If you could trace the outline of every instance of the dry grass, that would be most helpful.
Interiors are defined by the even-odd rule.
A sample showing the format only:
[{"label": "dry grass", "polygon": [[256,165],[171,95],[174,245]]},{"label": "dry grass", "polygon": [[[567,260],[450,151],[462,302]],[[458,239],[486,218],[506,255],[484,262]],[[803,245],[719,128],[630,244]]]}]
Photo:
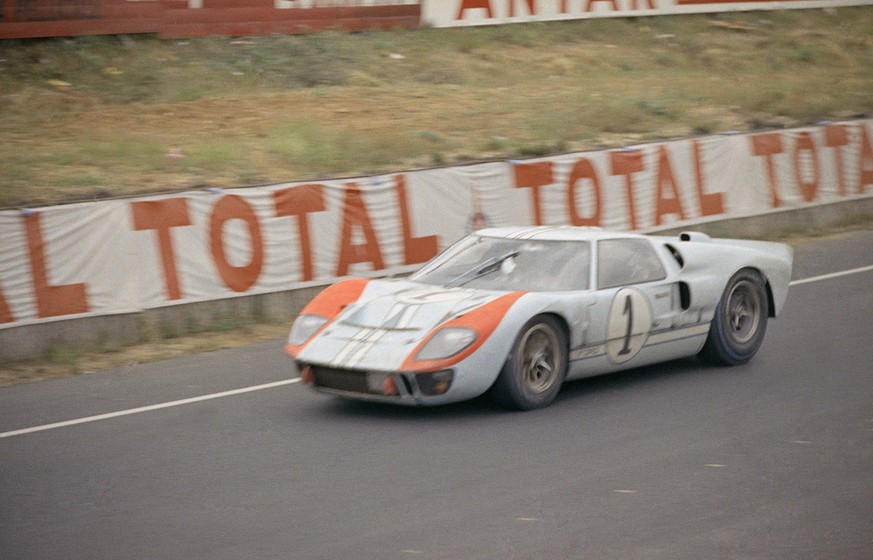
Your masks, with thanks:
[{"label": "dry grass", "polygon": [[242,346],[265,340],[279,340],[286,336],[290,325],[271,323],[251,324],[228,331],[207,332],[162,340],[158,343],[153,342],[99,349],[84,349],[68,346],[53,346],[43,359],[8,363],[0,362],[0,387],[45,380],[65,376],[86,374],[111,369],[128,367],[137,364],[163,360],[185,355],[197,354]]},{"label": "dry grass", "polygon": [[801,124],[873,113],[873,6],[842,9],[566,22],[465,29],[433,29],[352,34],[333,32],[315,36],[165,41],[143,36],[0,42],[0,144],[0,207],[38,204],[207,186],[231,186],[372,173],[487,158],[508,158],[690,135]]}]

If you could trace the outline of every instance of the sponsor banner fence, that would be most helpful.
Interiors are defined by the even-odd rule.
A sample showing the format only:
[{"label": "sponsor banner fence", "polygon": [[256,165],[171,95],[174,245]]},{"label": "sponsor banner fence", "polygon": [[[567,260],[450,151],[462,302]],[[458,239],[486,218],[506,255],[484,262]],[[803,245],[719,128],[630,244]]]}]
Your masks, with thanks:
[{"label": "sponsor banner fence", "polygon": [[245,2],[234,0],[162,0],[163,9],[160,33],[161,37],[198,37],[212,35],[242,36],[305,33],[334,28],[341,28],[353,31],[396,28],[417,28],[420,24],[420,0],[249,0]]},{"label": "sponsor banner fence", "polygon": [[0,39],[103,34],[155,33],[168,38],[226,35],[230,36],[303,33],[338,27],[355,31],[395,27],[414,28],[422,25],[441,27],[600,17],[627,17],[750,10],[835,7],[873,4],[872,0],[494,0],[0,0]]},{"label": "sponsor banner fence", "polygon": [[101,34],[122,34],[156,32],[159,26],[161,11],[161,0],[77,0],[73,1],[53,0],[0,0],[0,39]]},{"label": "sponsor banner fence", "polygon": [[442,27],[498,24],[521,22],[610,17],[629,17],[739,11],[821,8],[831,8],[873,4],[873,0],[772,0],[768,1],[752,0],[423,0],[422,5],[422,23],[429,26]]},{"label": "sponsor banner fence", "polygon": [[739,217],[873,195],[873,119],[783,131],[706,137],[518,161],[483,163],[344,180],[281,184],[254,188],[202,191],[0,212],[0,329],[72,317],[124,313],[184,303],[274,292],[329,282],[346,275],[374,275],[411,270],[475,228],[490,225],[576,225],[633,230],[683,226],[721,218]]},{"label": "sponsor banner fence", "polygon": [[0,39],[100,34],[157,33],[166,38],[224,35],[230,36],[305,33],[332,28],[342,28],[355,31],[396,27],[411,28],[419,27],[421,20],[420,0],[39,0],[0,0]]}]

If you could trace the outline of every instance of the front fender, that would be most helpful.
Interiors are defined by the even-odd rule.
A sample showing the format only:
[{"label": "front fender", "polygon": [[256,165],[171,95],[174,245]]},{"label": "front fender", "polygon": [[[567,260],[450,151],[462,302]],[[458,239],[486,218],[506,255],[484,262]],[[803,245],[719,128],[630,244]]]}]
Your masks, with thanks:
[{"label": "front fender", "polygon": [[550,293],[528,292],[514,302],[490,337],[485,341],[477,351],[455,366],[456,376],[455,389],[469,393],[471,398],[487,391],[497,379],[523,326],[532,318],[544,314],[556,315],[568,328],[568,340],[571,346],[583,339],[588,327],[588,307],[591,298],[586,294]]}]

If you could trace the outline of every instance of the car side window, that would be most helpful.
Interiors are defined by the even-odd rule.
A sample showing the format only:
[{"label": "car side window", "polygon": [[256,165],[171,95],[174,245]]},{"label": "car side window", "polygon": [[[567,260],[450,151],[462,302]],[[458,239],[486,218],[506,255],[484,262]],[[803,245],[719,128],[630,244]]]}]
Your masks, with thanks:
[{"label": "car side window", "polygon": [[602,289],[627,285],[656,281],[666,278],[666,272],[661,262],[650,243],[644,239],[611,239],[598,242],[598,288]]}]

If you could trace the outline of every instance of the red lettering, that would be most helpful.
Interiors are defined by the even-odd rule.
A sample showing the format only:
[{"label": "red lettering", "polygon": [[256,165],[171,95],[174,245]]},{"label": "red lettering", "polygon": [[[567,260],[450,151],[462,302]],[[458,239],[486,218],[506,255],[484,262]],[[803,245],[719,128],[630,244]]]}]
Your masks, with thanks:
[{"label": "red lettering", "polygon": [[611,175],[616,176],[624,176],[627,201],[628,212],[631,230],[637,230],[637,225],[634,195],[634,181],[633,174],[644,170],[644,164],[641,150],[635,149],[631,150],[614,151],[610,153],[611,171]]},{"label": "red lettering", "polygon": [[841,148],[849,144],[847,128],[845,125],[828,125],[825,128],[826,147],[833,148],[835,167],[838,181],[838,194],[844,196],[847,194],[846,187],[844,163],[843,154]]},{"label": "red lettering", "polygon": [[[798,187],[803,197],[806,202],[814,202],[818,191],[820,175],[816,149],[811,132],[804,131],[799,133],[795,146],[793,159],[795,176]],[[813,175],[810,181],[806,181],[801,166],[801,156],[802,152],[807,152],[811,158]]]},{"label": "red lettering", "polygon": [[[378,240],[366,207],[361,190],[353,183],[349,183],[344,196],[341,238],[336,276],[347,276],[350,264],[366,262],[372,263],[375,270],[385,269]],[[353,233],[355,228],[359,228],[363,233],[365,240],[365,244],[353,244]]]},{"label": "red lettering", "polygon": [[[645,9],[645,5],[641,7],[641,3],[645,2],[649,9],[656,9],[655,0],[632,0],[628,10],[635,10]],[[584,10],[588,12],[593,11],[593,6],[594,2],[610,2],[613,11],[617,11],[620,9],[617,0],[587,0],[587,2],[584,6]],[[561,0],[559,7],[559,11],[562,13],[567,13],[569,8],[568,9],[569,0]]]},{"label": "red lettering", "polygon": [[[569,176],[567,192],[571,224],[575,226],[601,226],[602,214],[602,198],[600,183],[596,170],[590,160],[582,157],[573,167]],[[577,194],[577,184],[587,179],[591,182],[593,198],[593,210],[587,218],[578,211]]]},{"label": "red lettering", "polygon": [[665,145],[660,145],[659,150],[658,169],[656,181],[655,221],[655,225],[662,225],[662,216],[671,215],[678,215],[680,220],[685,220],[685,214],[682,207],[678,189],[669,158],[669,154]]},{"label": "red lettering", "polygon": [[706,193],[705,176],[701,152],[701,146],[699,140],[693,140],[692,146],[695,164],[695,185],[699,203],[699,209],[701,217],[708,216],[719,215],[724,213],[723,193],[719,192],[715,193]]},{"label": "red lettering", "polygon": [[781,204],[776,175],[775,164],[773,156],[779,154],[783,153],[781,137],[778,133],[767,133],[751,136],[753,155],[760,157],[765,157],[765,161],[767,176],[771,197],[771,207],[778,208]]},{"label": "red lettering", "polygon": [[90,308],[87,299],[85,283],[81,283],[53,286],[49,284],[44,241],[41,226],[41,215],[37,212],[24,217],[24,223],[32,275],[33,285],[39,318],[62,316],[88,312]]},{"label": "red lettering", "polygon": [[9,323],[15,320],[7,301],[3,293],[2,287],[0,290],[0,323]]},{"label": "red lettering", "polygon": [[859,181],[857,191],[858,194],[862,194],[866,191],[866,187],[873,184],[873,147],[871,147],[871,141],[865,125],[861,123],[860,128],[861,140],[859,151]]},{"label": "red lettering", "polygon": [[553,166],[552,162],[545,161],[534,163],[517,163],[513,166],[515,178],[515,188],[530,188],[534,215],[534,225],[544,225],[541,205],[540,188],[553,183]]},{"label": "red lettering", "polygon": [[408,203],[405,176],[399,175],[395,177],[396,185],[396,190],[400,214],[404,252],[404,261],[406,265],[422,263],[427,261],[436,255],[438,251],[438,241],[436,236],[429,236],[416,238],[412,236],[412,227]]},{"label": "red lettering", "polygon": [[464,19],[465,12],[468,10],[477,9],[485,9],[487,12],[487,18],[494,18],[490,2],[490,0],[462,0],[456,19],[460,20]]},{"label": "red lettering", "polygon": [[157,236],[160,252],[167,293],[170,300],[177,300],[183,297],[177,270],[174,249],[170,229],[175,227],[190,226],[192,222],[189,216],[187,203],[186,199],[179,198],[161,200],[132,202],[131,207],[135,230],[155,230]]},{"label": "red lettering", "polygon": [[[212,256],[219,274],[226,286],[237,292],[245,292],[257,282],[263,267],[264,256],[263,245],[263,239],[259,222],[253,209],[243,198],[237,195],[228,195],[221,198],[213,208],[210,220],[210,245]],[[226,222],[233,219],[242,220],[249,230],[251,258],[248,264],[241,266],[234,266],[226,257],[223,229]]]},{"label": "red lettering", "polygon": [[274,192],[273,197],[277,217],[297,216],[301,259],[303,267],[303,281],[314,280],[314,270],[308,213],[323,212],[326,208],[322,187],[316,184],[309,184],[281,190]]},{"label": "red lettering", "polygon": [[[496,17],[490,0],[462,0],[456,16],[456,20],[463,20],[468,10],[484,10],[486,19]],[[505,0],[508,17],[515,17],[519,15],[518,4],[525,6],[529,14],[536,15],[538,11],[537,6],[537,0]],[[619,0],[586,0],[584,4],[579,4],[580,10],[587,12],[595,11],[598,3],[607,3],[606,9],[616,12],[621,11]],[[629,0],[628,10],[635,11],[642,10],[647,8],[652,10],[656,9],[655,0]],[[558,7],[559,13],[567,13],[570,9],[570,0],[560,0]]]},{"label": "red lettering", "polygon": [[[535,4],[536,0],[523,0],[527,6],[529,14],[536,14],[536,9]],[[509,17],[515,17],[515,9],[516,3],[520,0],[507,0],[509,7]]]},{"label": "red lettering", "polygon": [[619,7],[617,4],[617,0],[587,0],[585,11],[591,13],[594,2],[610,2],[613,11],[618,11]]}]

